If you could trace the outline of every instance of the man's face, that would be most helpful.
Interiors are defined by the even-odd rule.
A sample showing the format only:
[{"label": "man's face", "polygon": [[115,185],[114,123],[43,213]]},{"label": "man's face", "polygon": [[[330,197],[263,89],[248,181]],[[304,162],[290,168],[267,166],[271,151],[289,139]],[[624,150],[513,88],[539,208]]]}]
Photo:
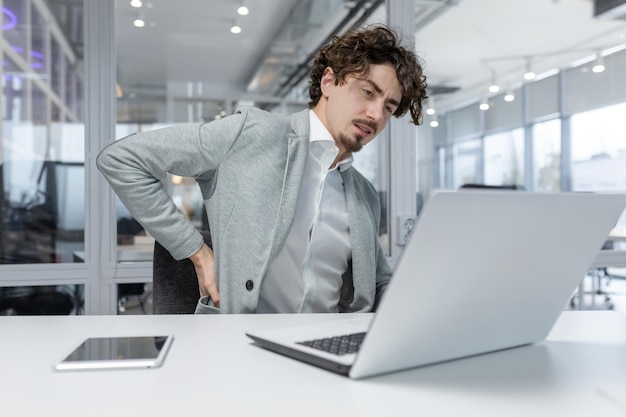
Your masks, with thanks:
[{"label": "man's face", "polygon": [[323,114],[320,118],[333,137],[340,150],[340,154],[344,152],[356,152],[372,140],[382,130],[397,108],[402,98],[402,91],[394,68],[389,64],[372,64],[369,69],[369,73],[364,77],[359,77],[348,75],[343,83],[335,84],[335,75],[331,68],[326,68],[321,82],[322,86]]}]

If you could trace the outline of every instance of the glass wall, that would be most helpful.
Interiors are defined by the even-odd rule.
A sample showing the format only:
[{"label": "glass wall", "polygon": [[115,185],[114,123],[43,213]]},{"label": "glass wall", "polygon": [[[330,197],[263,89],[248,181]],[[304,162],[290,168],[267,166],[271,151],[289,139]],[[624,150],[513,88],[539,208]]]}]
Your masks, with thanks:
[{"label": "glass wall", "polygon": [[457,188],[467,184],[471,184],[482,183],[482,161],[481,157],[482,149],[480,140],[472,140],[454,145],[452,149],[453,155],[454,179],[453,187]]},{"label": "glass wall", "polygon": [[47,286],[30,286],[8,287],[0,287],[0,316],[15,315],[57,315],[80,314],[84,312],[84,285],[49,285]]},{"label": "glass wall", "polygon": [[[81,64],[82,26],[82,5],[78,3],[73,5],[31,0],[2,0],[3,24],[0,45],[2,56],[1,77],[2,81],[0,171],[1,192],[0,197],[1,222],[0,227],[0,265],[75,263],[83,261],[85,220],[84,168],[83,77]],[[77,314],[82,312],[84,284],[7,286],[0,283],[0,314]],[[76,10],[72,19],[53,18],[60,8]]]},{"label": "glass wall", "polygon": [[533,150],[533,158],[532,162],[533,170],[533,189],[539,191],[559,191],[561,182],[561,123],[560,119],[554,119],[548,121],[537,123],[532,126]]},{"label": "glass wall", "polygon": [[571,119],[572,178],[572,190],[577,191],[626,191],[626,134],[623,127],[623,119],[626,114],[626,103],[620,104],[573,115]]},{"label": "glass wall", "polygon": [[502,133],[494,134],[485,136],[484,141],[484,183],[488,185],[503,186],[516,186],[524,184],[524,138],[523,129],[515,129]]},{"label": "glass wall", "polygon": [[79,57],[64,37],[56,36],[50,22],[41,16],[51,11],[37,2],[18,0],[4,0],[3,15],[11,22],[2,31],[4,47],[2,77],[2,130],[3,138],[1,154],[2,202],[2,241],[0,245],[0,262],[4,264],[72,262],[76,260],[75,253],[84,250],[84,127],[76,110],[82,98],[75,94],[69,95],[65,91],[80,91],[83,78],[80,68],[76,64]]}]

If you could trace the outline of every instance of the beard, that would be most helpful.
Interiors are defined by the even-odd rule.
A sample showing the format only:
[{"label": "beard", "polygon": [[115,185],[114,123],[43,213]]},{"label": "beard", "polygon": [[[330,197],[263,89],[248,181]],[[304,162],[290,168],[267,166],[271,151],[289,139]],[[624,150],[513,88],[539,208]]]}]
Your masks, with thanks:
[{"label": "beard", "polygon": [[351,138],[347,135],[342,133],[339,136],[339,140],[341,144],[345,149],[347,151],[352,153],[357,152],[361,150],[363,146],[362,141],[364,137],[358,134]]},{"label": "beard", "polygon": [[[352,137],[340,132],[339,137],[339,141],[346,151],[354,153],[359,151],[363,148],[364,144],[363,145],[364,136],[356,134]],[[352,122],[357,123],[364,124],[368,126],[373,129],[373,133],[374,137],[377,133],[377,128],[376,124],[366,120],[356,119]]]}]

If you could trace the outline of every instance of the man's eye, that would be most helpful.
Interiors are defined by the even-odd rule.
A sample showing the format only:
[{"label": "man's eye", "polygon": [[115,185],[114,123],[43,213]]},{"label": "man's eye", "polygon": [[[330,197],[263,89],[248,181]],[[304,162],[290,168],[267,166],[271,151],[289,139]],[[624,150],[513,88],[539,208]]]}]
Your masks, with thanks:
[{"label": "man's eye", "polygon": [[393,114],[393,110],[390,106],[386,106],[385,109],[388,112]]},{"label": "man's eye", "polygon": [[364,94],[370,96],[373,94],[371,90],[365,89],[363,89]]}]

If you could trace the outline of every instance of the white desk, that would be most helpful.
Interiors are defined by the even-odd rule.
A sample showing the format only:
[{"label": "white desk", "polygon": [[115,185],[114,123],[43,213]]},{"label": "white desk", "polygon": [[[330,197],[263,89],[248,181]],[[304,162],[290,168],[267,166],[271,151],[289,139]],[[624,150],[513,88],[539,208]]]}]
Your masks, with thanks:
[{"label": "white desk", "polygon": [[[600,387],[626,388],[626,317],[614,312],[564,312],[546,342],[462,360],[356,381],[301,363],[254,346],[244,334],[244,330],[326,319],[326,315],[127,316],[0,317],[0,415],[37,416],[43,413],[54,416],[109,416],[126,415],[159,416],[199,415],[204,416],[377,416],[548,416],[625,416],[626,410],[601,394]],[[173,331],[176,339],[162,368],[150,370],[130,370],[59,373],[52,371],[51,364],[87,336],[151,334]]]}]

